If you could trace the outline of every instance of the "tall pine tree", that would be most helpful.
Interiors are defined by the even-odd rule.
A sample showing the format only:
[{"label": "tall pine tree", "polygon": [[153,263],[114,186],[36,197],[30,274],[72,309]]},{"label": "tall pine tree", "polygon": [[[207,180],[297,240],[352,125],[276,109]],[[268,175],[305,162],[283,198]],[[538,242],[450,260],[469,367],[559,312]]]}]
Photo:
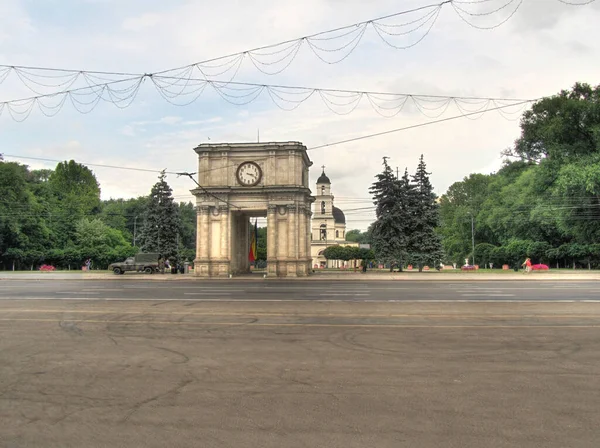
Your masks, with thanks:
[{"label": "tall pine tree", "polygon": [[143,252],[156,252],[160,253],[165,257],[178,257],[177,237],[180,229],[179,207],[174,201],[172,195],[172,190],[165,179],[166,177],[164,169],[159,176],[159,181],[153,186],[145,209],[143,225],[138,240]]},{"label": "tall pine tree", "polygon": [[383,172],[377,175],[376,180],[370,189],[376,208],[376,215],[377,219],[372,228],[372,245],[378,259],[385,263],[389,263],[391,271],[396,263],[402,268],[406,254],[407,243],[402,216],[402,191],[401,184],[396,178],[385,157],[383,161],[384,168]]},{"label": "tall pine tree", "polygon": [[413,213],[410,234],[408,240],[408,249],[410,262],[417,265],[421,272],[424,265],[437,266],[441,261],[443,257],[443,252],[441,238],[436,232],[436,229],[439,224],[439,206],[436,201],[436,197],[431,184],[424,159],[422,154],[419,163],[416,172],[412,177],[412,185],[414,189],[411,195],[414,199],[413,204]]}]

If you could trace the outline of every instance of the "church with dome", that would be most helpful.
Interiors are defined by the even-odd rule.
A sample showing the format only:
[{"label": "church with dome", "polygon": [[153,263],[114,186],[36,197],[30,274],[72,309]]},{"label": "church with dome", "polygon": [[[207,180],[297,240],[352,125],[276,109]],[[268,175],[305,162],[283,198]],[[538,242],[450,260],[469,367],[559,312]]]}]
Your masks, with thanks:
[{"label": "church with dome", "polygon": [[325,173],[325,166],[316,183],[316,187],[314,207],[312,218],[311,246],[312,266],[315,269],[329,267],[341,267],[341,261],[328,260],[323,256],[323,252],[327,247],[335,245],[348,246],[358,246],[358,243],[345,241],[346,221],[345,216],[342,210],[334,206],[334,197],[331,191],[331,182],[329,178]]}]

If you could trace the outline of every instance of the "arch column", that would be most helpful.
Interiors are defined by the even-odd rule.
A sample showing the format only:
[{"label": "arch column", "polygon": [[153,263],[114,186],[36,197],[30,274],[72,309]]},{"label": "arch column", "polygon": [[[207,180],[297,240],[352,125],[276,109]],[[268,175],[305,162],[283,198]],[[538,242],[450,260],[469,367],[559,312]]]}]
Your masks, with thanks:
[{"label": "arch column", "polygon": [[210,266],[210,245],[211,239],[209,222],[210,206],[199,206],[197,209],[197,230],[196,253],[196,258],[194,261],[195,271],[195,275],[200,276],[210,276],[209,268]]},{"label": "arch column", "polygon": [[288,247],[288,262],[286,268],[286,272],[287,276],[298,276],[298,257],[299,241],[296,204],[287,204],[287,211],[288,237],[287,239]]},{"label": "arch column", "polygon": [[219,205],[218,207],[220,220],[219,227],[220,227],[219,256],[220,261],[216,275],[225,276],[229,275],[231,268],[231,259],[232,257],[230,245],[231,234],[230,211],[228,205]]},{"label": "arch column", "polygon": [[277,219],[276,213],[277,211],[277,206],[269,203],[267,210],[267,274],[270,276],[277,276]]},{"label": "arch column", "polygon": [[305,244],[306,257],[307,273],[312,272],[312,265],[311,242],[311,219],[312,213],[309,206],[305,210],[304,218],[305,222],[306,233]]}]

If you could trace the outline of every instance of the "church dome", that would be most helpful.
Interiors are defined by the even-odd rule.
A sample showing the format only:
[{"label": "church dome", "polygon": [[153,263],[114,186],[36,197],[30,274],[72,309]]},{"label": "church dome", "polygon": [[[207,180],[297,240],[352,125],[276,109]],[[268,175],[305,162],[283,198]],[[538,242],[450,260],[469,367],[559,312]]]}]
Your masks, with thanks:
[{"label": "church dome", "polygon": [[342,210],[334,206],[333,207],[333,214],[334,220],[336,224],[344,224],[346,223],[345,216]]},{"label": "church dome", "polygon": [[321,175],[317,180],[317,184],[331,184],[330,179],[328,178],[323,170],[322,174]]}]

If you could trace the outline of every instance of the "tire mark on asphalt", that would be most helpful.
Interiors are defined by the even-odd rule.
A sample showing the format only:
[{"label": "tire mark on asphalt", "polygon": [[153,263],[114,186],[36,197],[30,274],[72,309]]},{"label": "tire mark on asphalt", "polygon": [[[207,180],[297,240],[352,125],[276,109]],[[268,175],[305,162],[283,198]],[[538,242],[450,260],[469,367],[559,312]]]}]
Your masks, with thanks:
[{"label": "tire mark on asphalt", "polygon": [[179,356],[184,360],[180,361],[173,361],[173,364],[184,364],[188,362],[189,362],[190,358],[185,354],[181,352],[164,347],[152,346],[151,347],[153,348],[164,351]]},{"label": "tire mark on asphalt", "polygon": [[190,384],[195,380],[192,379],[187,379],[180,381],[177,385],[163,393],[155,395],[147,399],[138,402],[129,408],[129,413],[121,420],[121,424],[127,422],[131,417],[134,414],[143,407],[149,404],[159,400],[171,394],[176,395],[185,387]]},{"label": "tire mark on asphalt", "polygon": [[83,335],[83,331],[79,328],[75,322],[69,321],[59,321],[59,328],[66,332],[77,335],[77,336],[81,336]]}]

